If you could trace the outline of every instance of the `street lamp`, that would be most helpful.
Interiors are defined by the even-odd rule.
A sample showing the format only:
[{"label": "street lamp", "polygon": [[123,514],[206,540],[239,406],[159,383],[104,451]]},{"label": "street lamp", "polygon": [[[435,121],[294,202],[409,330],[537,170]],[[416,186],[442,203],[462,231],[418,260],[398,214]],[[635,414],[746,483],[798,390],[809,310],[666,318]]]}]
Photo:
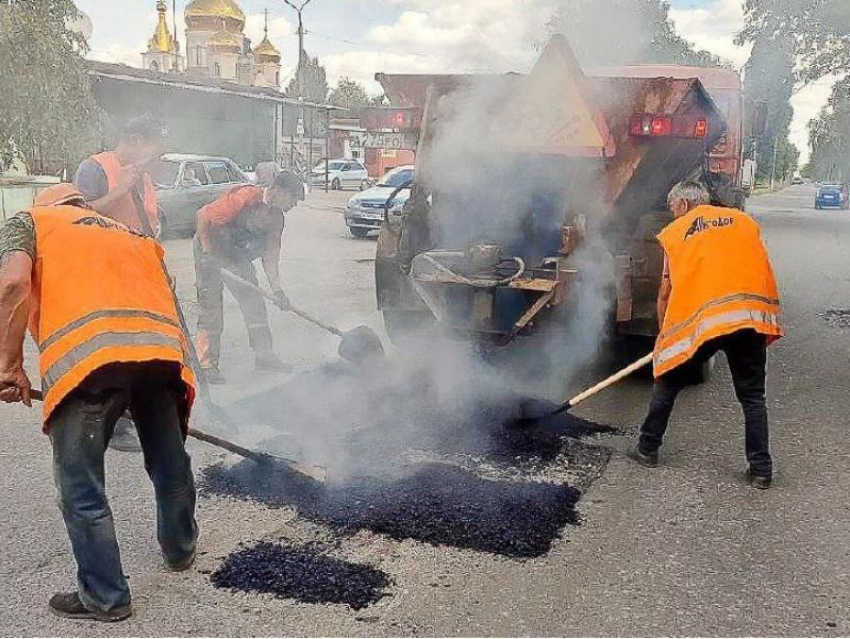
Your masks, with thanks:
[{"label": "street lamp", "polygon": [[298,20],[299,55],[296,73],[296,83],[299,97],[303,97],[304,93],[303,78],[303,71],[304,61],[306,56],[304,48],[304,36],[303,19],[302,15],[304,10],[313,0],[303,0],[299,6],[294,3],[290,0],[283,0],[283,2],[292,8],[297,13]]}]

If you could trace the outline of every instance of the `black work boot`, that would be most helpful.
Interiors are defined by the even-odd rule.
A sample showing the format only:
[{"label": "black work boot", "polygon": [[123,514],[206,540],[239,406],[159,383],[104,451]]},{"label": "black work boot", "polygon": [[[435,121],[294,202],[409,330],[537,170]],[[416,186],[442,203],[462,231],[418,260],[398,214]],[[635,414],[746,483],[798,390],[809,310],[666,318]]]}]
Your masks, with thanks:
[{"label": "black work boot", "polygon": [[128,618],[132,615],[132,607],[128,606],[112,613],[108,613],[92,611],[85,607],[81,600],[77,591],[67,593],[57,593],[52,596],[49,602],[49,608],[51,612],[57,616],[68,619],[83,620],[89,620],[105,622],[117,622],[122,621]]},{"label": "black work boot", "polygon": [[202,375],[205,382],[211,385],[226,385],[226,379],[217,366],[212,366],[210,367],[202,367],[201,370]]},{"label": "black work boot", "polygon": [[258,370],[283,373],[288,373],[292,371],[292,366],[284,362],[274,353],[269,352],[267,353],[260,353],[255,356],[255,368]]},{"label": "black work boot", "polygon": [[196,557],[196,551],[193,550],[189,556],[177,562],[173,563],[164,557],[163,558],[163,564],[165,569],[169,572],[183,572],[191,568],[195,561]]},{"label": "black work boot", "polygon": [[746,477],[748,484],[755,488],[762,490],[766,490],[770,488],[772,484],[772,475],[764,475],[756,474],[751,467],[747,469]]},{"label": "black work boot", "polygon": [[629,456],[642,466],[648,468],[656,468],[659,463],[658,450],[646,452],[642,450],[638,444],[631,452]]}]

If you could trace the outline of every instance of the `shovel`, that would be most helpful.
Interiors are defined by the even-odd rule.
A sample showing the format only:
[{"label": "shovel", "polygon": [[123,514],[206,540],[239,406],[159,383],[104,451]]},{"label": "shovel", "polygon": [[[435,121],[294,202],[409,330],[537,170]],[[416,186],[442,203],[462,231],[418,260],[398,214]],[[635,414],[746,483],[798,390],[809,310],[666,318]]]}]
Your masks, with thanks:
[{"label": "shovel", "polygon": [[[327,471],[325,467],[307,464],[298,461],[248,449],[231,442],[189,427],[188,432],[189,436],[255,462],[261,465],[282,467],[310,478],[315,481],[323,483],[327,482]],[[34,388],[31,392],[31,399],[38,401],[43,401],[43,392]]]},{"label": "shovel", "polygon": [[581,393],[554,409],[542,409],[537,402],[529,401],[523,402],[520,407],[522,416],[512,423],[517,427],[527,427],[537,422],[569,411],[577,405],[613,385],[652,362],[654,353],[650,353],[632,364]]},{"label": "shovel", "polygon": [[306,312],[291,305],[282,305],[275,296],[256,285],[238,276],[225,268],[220,268],[221,276],[230,283],[252,290],[270,301],[282,311],[291,313],[329,333],[335,335],[341,339],[338,349],[339,355],[344,359],[354,364],[359,365],[384,356],[384,349],[381,341],[377,334],[366,326],[360,326],[348,331],[343,331],[314,317]]}]

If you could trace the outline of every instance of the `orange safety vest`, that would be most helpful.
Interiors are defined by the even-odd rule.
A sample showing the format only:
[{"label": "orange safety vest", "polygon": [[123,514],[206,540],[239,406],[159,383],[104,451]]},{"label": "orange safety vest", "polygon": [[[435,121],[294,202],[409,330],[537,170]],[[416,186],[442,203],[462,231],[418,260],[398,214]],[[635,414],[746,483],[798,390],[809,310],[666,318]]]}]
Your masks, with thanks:
[{"label": "orange safety vest", "polygon": [[33,281],[33,308],[29,329],[40,351],[40,375],[44,397],[43,414],[45,426],[55,407],[94,371],[109,363],[161,361],[180,363],[186,388],[187,421],[194,395],[194,378],[187,360],[187,338],[182,331],[175,302],[161,262],[163,251],[159,243],[91,210],[73,206],[34,207],[30,212],[35,223],[36,247]]},{"label": "orange safety vest", "polygon": [[749,216],[737,210],[704,205],[697,207],[669,225],[657,236],[667,256],[672,288],[661,332],[656,342],[654,354],[654,373],[657,377],[688,361],[705,342],[742,329],[752,329],[767,336],[769,344],[783,335],[779,322],[780,308],[778,290],[768,255],[761,238],[758,224]]},{"label": "orange safety vest", "polygon": [[[152,181],[148,173],[144,173],[142,177],[142,188],[141,198],[147,221],[150,227],[150,233],[147,232],[140,217],[141,213],[138,209],[131,193],[127,193],[111,206],[108,211],[102,211],[103,214],[121,223],[130,228],[156,237],[159,229],[158,206],[156,192]],[[90,158],[101,166],[106,176],[109,190],[115,189],[122,172],[123,168],[115,152],[105,152],[93,156]]]}]

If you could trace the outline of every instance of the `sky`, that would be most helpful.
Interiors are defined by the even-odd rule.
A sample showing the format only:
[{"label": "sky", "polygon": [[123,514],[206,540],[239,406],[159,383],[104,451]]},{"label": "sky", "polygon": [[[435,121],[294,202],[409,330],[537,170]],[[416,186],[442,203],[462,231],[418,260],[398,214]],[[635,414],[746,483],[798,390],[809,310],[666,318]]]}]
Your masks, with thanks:
[{"label": "sky", "polygon": [[[528,71],[538,54],[532,45],[541,39],[556,0],[312,0],[304,12],[306,51],[320,58],[332,86],[342,76],[361,81],[370,93],[380,93],[380,86],[373,81],[375,72],[403,73],[489,72]],[[141,56],[156,24],[155,0],[75,0],[93,23],[90,58],[141,66]],[[741,68],[749,56],[748,48],[734,46],[734,36],[743,24],[742,0],[671,0],[671,16],[679,33],[696,46],[719,55]],[[262,38],[264,9],[269,9],[270,38],[283,55],[282,85],[291,78],[297,57],[296,15],[282,0],[237,0],[248,17],[245,32],[256,43]],[[808,123],[826,102],[834,79],[827,79],[800,89],[791,101],[795,111],[790,137],[803,152],[803,162],[808,157]],[[184,40],[182,13],[187,0],[177,0],[178,34]],[[171,0],[167,0],[171,25]]]}]

